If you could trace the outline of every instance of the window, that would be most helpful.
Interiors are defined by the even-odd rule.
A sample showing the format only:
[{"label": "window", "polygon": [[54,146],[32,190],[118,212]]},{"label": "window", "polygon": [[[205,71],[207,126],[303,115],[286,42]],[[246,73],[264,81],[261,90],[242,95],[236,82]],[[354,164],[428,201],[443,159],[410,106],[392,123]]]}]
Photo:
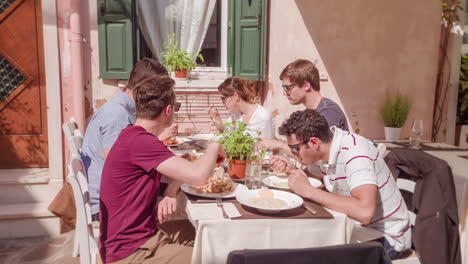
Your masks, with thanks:
[{"label": "window", "polygon": [[[203,54],[204,60],[202,63],[198,58],[197,62],[199,66],[204,67],[222,67],[222,49],[226,50],[226,41],[225,43],[226,34],[221,34],[226,32],[227,26],[226,28],[227,23],[222,23],[227,21],[227,11],[226,0],[216,0],[213,14],[206,33],[204,41],[201,47],[200,54]],[[226,12],[223,13],[223,7]],[[224,43],[222,40],[223,37]]]},{"label": "window", "polygon": [[[227,73],[251,80],[262,80],[264,75],[266,23],[266,0],[239,1],[235,0],[217,0],[209,28],[201,49],[201,53],[207,60],[193,71],[193,75],[201,77],[215,73],[221,73],[219,79],[225,78]],[[108,79],[128,79],[132,67],[140,54],[145,55],[144,51],[140,49],[140,40],[136,23],[135,0],[98,0],[98,25],[99,45],[100,77]]]}]

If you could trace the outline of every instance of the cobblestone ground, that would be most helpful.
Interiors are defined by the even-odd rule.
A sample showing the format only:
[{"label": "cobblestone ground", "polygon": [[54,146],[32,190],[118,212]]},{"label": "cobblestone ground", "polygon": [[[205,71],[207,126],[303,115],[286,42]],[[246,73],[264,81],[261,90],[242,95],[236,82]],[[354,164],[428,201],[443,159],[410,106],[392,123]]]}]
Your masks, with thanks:
[{"label": "cobblestone ground", "polygon": [[8,239],[0,240],[0,264],[79,264],[79,258],[75,258],[71,257],[73,248],[74,231],[70,231],[59,236],[55,237],[25,238],[17,239]]}]

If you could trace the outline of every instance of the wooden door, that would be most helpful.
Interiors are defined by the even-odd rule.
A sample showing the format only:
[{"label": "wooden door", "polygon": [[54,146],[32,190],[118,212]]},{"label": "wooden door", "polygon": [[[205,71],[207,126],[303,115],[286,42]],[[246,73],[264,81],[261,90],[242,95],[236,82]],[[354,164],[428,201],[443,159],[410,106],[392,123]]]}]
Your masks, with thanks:
[{"label": "wooden door", "polygon": [[46,103],[42,27],[41,7],[40,0],[0,0],[0,169],[11,168],[48,167],[48,152]]}]

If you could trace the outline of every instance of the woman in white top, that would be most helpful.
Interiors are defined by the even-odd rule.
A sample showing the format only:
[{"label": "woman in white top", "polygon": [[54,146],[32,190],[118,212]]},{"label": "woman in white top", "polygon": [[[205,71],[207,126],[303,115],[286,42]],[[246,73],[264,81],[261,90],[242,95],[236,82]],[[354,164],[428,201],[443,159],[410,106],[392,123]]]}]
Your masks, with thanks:
[{"label": "woman in white top", "polygon": [[[260,138],[265,138],[272,139],[274,135],[272,116],[270,111],[258,104],[254,103],[255,94],[249,86],[247,81],[237,77],[230,77],[223,82],[218,88],[218,90],[221,94],[221,99],[227,110],[232,114],[227,122],[238,121],[243,121],[251,131],[256,131],[261,132]],[[225,127],[224,126],[217,108],[211,107],[208,112],[213,122],[219,131],[224,131]]]}]

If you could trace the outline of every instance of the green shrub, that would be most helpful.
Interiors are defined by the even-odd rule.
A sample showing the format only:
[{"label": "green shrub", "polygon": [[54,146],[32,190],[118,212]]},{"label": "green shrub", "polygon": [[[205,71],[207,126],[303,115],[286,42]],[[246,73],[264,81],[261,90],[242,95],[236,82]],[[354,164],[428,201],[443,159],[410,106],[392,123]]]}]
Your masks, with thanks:
[{"label": "green shrub", "polygon": [[401,128],[404,124],[407,119],[411,106],[410,100],[404,96],[398,95],[393,98],[387,97],[383,106],[380,112],[383,120],[386,127],[396,127]]},{"label": "green shrub", "polygon": [[456,121],[457,125],[468,125],[468,55],[462,55],[461,62],[460,78],[459,85],[458,96],[457,115],[457,119]]}]

